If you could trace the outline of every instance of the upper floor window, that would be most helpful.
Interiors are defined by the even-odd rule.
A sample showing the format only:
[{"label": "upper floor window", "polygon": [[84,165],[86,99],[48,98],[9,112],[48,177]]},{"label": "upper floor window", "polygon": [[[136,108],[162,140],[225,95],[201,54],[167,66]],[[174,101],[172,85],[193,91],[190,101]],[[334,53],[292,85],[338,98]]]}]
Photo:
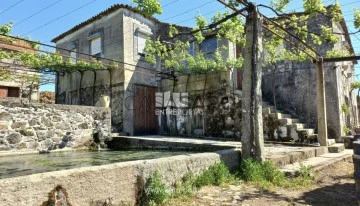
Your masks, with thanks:
[{"label": "upper floor window", "polygon": [[193,42],[191,43],[190,44],[190,45],[188,49],[190,55],[195,56],[195,43]]},{"label": "upper floor window", "polygon": [[146,54],[145,48],[146,44],[146,39],[149,37],[145,34],[140,32],[138,32],[137,37],[137,51],[140,56],[145,56]]},{"label": "upper floor window", "polygon": [[213,55],[215,52],[218,46],[217,40],[214,36],[213,38],[205,39],[200,45],[200,51],[204,54],[205,58],[209,59],[213,59]]},{"label": "upper floor window", "polygon": [[72,63],[76,63],[77,61],[77,49],[73,49],[72,51],[71,49],[70,56],[71,57],[70,60]]},{"label": "upper floor window", "polygon": [[152,34],[152,32],[146,29],[142,28],[137,28],[135,33],[137,42],[135,52],[137,52],[137,54],[143,57],[146,55],[145,47],[146,45],[146,41]]},{"label": "upper floor window", "polygon": [[99,36],[97,37],[96,37],[92,39],[91,40],[90,54],[95,57],[101,57],[102,50],[101,47],[101,37]]},{"label": "upper floor window", "polygon": [[68,47],[68,48],[70,51],[69,56],[70,56],[69,60],[74,63],[78,62],[77,61],[77,59],[78,55],[77,57],[78,47],[78,41],[75,41],[71,43]]}]

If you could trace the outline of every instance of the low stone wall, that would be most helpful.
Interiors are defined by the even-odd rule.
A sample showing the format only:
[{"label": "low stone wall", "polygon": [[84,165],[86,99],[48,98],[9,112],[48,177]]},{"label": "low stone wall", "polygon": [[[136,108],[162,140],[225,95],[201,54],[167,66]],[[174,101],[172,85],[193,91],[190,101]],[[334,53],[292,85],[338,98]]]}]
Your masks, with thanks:
[{"label": "low stone wall", "polygon": [[0,150],[43,150],[63,148],[67,147],[76,148],[82,147],[89,144],[95,133],[99,140],[107,137],[110,131],[111,123],[111,116],[110,109],[106,108],[80,106],[60,105],[48,104],[30,103],[24,99],[8,98],[2,98],[0,101]]},{"label": "low stone wall", "polygon": [[224,150],[219,152],[185,155],[149,160],[143,160],[119,163],[101,166],[88,167],[45,173],[13,178],[4,179],[0,180],[0,185],[1,191],[0,195],[1,205],[8,206],[19,205],[17,206],[47,205],[53,200],[55,195],[58,195],[65,199],[72,205],[104,205],[105,201],[111,200],[112,205],[119,205],[124,202],[127,205],[134,205],[137,201],[140,190],[144,187],[146,181],[155,171],[159,171],[162,176],[165,184],[172,185],[183,178],[185,174],[192,173],[197,174],[217,162],[223,161],[229,168],[234,168],[238,166],[240,162],[240,152],[235,150]]}]

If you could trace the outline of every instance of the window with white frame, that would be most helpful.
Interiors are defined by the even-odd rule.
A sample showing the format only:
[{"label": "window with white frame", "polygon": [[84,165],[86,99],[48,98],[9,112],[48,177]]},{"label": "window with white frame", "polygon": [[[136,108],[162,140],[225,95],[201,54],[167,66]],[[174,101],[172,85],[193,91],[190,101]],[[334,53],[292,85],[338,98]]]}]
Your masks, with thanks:
[{"label": "window with white frame", "polygon": [[77,49],[72,49],[70,52],[70,60],[72,63],[76,63],[77,61]]},{"label": "window with white frame", "polygon": [[146,39],[147,41],[148,35],[146,34],[141,32],[137,32],[137,51],[140,56],[145,56],[146,54],[145,48],[146,44]]},{"label": "window with white frame", "polygon": [[96,37],[92,39],[91,38],[91,43],[90,54],[95,57],[100,57],[102,52],[101,45],[101,37],[99,36],[97,37]]}]

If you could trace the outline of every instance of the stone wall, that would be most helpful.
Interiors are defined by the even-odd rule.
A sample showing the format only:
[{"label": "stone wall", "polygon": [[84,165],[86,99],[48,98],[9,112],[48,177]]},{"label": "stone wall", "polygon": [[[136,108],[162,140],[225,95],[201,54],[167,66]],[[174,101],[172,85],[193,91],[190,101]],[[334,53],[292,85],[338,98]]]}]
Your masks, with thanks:
[{"label": "stone wall", "polygon": [[163,178],[163,182],[170,186],[181,180],[186,174],[190,173],[197,174],[217,162],[223,161],[230,169],[238,168],[240,161],[240,152],[235,150],[225,150],[217,152],[185,155],[149,160],[143,160],[119,163],[101,166],[86,167],[74,169],[25,176],[0,180],[0,187],[3,191],[0,193],[1,205],[8,206],[19,205],[17,206],[40,205],[47,205],[54,197],[54,193],[62,193],[65,200],[72,205],[88,205],[92,206],[99,205],[109,205],[104,202],[111,200],[112,205],[134,205],[139,198],[139,192],[144,186],[147,180],[155,171],[159,171]]},{"label": "stone wall", "polygon": [[107,108],[79,106],[27,103],[29,102],[23,99],[5,98],[7,99],[0,99],[0,150],[41,150],[69,148],[80,148],[85,146],[89,146],[91,140],[93,140],[94,135],[102,140],[109,136],[111,124],[110,120],[111,118],[110,110]]},{"label": "stone wall", "polygon": [[[161,113],[158,118],[160,130],[162,134],[189,136],[206,136],[232,138],[241,138],[241,92],[234,89],[235,86],[231,80],[233,73],[230,71],[225,71],[223,72],[219,72],[202,75],[178,76],[176,82],[169,80],[163,81],[161,91],[173,93],[188,93],[188,107],[184,108],[181,108],[181,115],[165,113]],[[166,112],[166,106],[161,110]]]}]

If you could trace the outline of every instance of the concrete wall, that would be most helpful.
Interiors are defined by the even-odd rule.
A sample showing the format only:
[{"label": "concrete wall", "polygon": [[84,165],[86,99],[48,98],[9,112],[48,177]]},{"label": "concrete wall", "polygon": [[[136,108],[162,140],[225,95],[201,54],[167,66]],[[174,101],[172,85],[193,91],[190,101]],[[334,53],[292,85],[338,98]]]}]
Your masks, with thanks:
[{"label": "concrete wall", "polygon": [[[239,151],[233,150],[225,150],[213,153],[206,153],[176,156],[173,157],[150,160],[126,162],[100,166],[88,167],[45,173],[13,178],[3,179],[0,180],[0,185],[2,192],[0,193],[1,205],[16,205],[20,206],[41,205],[47,203],[49,198],[53,197],[55,192],[62,192],[70,205],[103,205],[105,201],[111,199],[113,205],[119,205],[122,203],[134,205],[138,199],[140,190],[144,187],[146,181],[155,171],[159,171],[163,178],[164,182],[170,186],[176,182],[181,180],[186,174],[191,173],[197,174],[217,162],[223,161],[228,167],[233,169],[239,165],[240,161]],[[61,191],[53,190],[61,184]]]},{"label": "concrete wall", "polygon": [[0,150],[47,150],[67,148],[82,148],[88,146],[93,137],[96,132],[100,138],[105,138],[109,135],[111,124],[110,120],[111,118],[110,110],[108,108],[77,106],[30,103],[22,99],[10,98],[0,99]]},{"label": "concrete wall", "polygon": [[[313,128],[317,128],[316,93],[316,66],[309,61],[304,63],[290,62],[286,62],[280,63],[275,66],[269,66],[264,69],[262,89],[264,99],[274,104],[274,92],[277,109],[282,110],[295,116],[309,127]],[[339,141],[341,141],[340,137],[345,135],[343,129],[345,116],[341,110],[341,106],[348,98],[349,106],[354,110],[354,114],[348,116],[350,122],[357,122],[357,111],[354,93],[350,93],[350,84],[354,81],[353,76],[348,76],[348,72],[353,74],[353,62],[345,62],[343,63],[328,63],[324,65],[325,71],[325,82],[327,113],[328,130],[329,138],[335,138]],[[309,27],[312,32],[320,33],[320,25],[325,25],[332,26],[331,22],[325,17],[318,16],[308,22]],[[325,56],[327,52],[335,47],[339,47],[341,43],[334,45],[329,42],[323,41],[323,44],[316,49]],[[334,30],[338,32],[344,32],[340,25],[334,25]],[[349,127],[354,126],[349,123]],[[352,105],[349,104],[352,100]]]}]

